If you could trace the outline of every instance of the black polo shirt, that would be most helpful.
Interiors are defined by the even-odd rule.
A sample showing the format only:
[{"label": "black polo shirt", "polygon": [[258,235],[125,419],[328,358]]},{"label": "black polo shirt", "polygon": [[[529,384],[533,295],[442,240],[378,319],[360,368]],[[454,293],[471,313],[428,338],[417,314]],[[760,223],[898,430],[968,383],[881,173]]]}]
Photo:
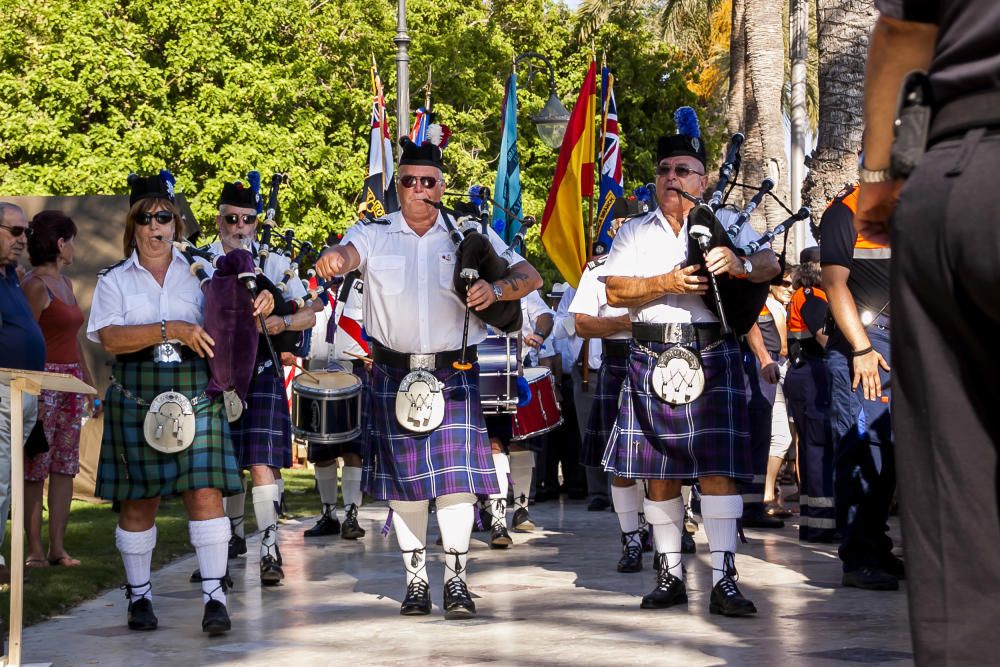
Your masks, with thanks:
[{"label": "black polo shirt", "polygon": [[820,242],[821,264],[843,266],[849,270],[848,287],[858,307],[875,313],[880,311],[889,316],[889,283],[890,259],[854,258],[857,238],[851,208],[842,200],[854,192],[852,188],[837,196],[822,216],[820,227],[821,238]]}]

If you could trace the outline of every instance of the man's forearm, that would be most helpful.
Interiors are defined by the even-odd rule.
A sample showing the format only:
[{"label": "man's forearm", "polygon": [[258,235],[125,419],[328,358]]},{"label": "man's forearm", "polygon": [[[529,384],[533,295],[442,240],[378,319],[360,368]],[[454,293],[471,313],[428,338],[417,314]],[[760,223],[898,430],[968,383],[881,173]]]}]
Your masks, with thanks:
[{"label": "man's forearm", "polygon": [[854,350],[860,350],[869,347],[870,343],[867,334],[858,314],[856,304],[846,284],[840,283],[824,284],[830,309],[837,326],[848,342]]},{"label": "man's forearm", "polygon": [[534,332],[543,338],[547,338],[551,335],[554,325],[554,316],[547,312],[537,317],[534,326]]},{"label": "man's forearm", "polygon": [[598,317],[577,313],[575,315],[576,331],[579,336],[586,338],[606,338],[615,334],[631,331],[631,322],[628,315],[624,315],[616,317]]},{"label": "man's forearm", "polygon": [[302,308],[289,317],[291,323],[286,330],[293,331],[301,331],[312,328],[315,324],[316,320],[315,312],[310,308]]},{"label": "man's forearm", "polygon": [[543,281],[538,271],[527,262],[519,262],[510,267],[501,279],[493,283],[501,288],[502,292],[501,300],[508,301],[515,301],[542,287]]},{"label": "man's forearm", "polygon": [[746,334],[746,341],[748,346],[759,362],[761,367],[763,367],[774,361],[766,347],[763,337],[758,325],[755,323]]},{"label": "man's forearm", "polygon": [[905,75],[912,70],[927,70],[932,60],[938,29],[933,25],[897,20],[882,16],[876,21],[870,41],[865,76],[864,109],[865,130],[864,145],[864,163],[866,168],[874,170],[889,168],[898,93]]},{"label": "man's forearm", "polygon": [[639,308],[663,296],[665,292],[663,285],[663,276],[644,277],[610,276],[605,279],[607,297],[609,305],[617,307],[630,308]]},{"label": "man's forearm", "polygon": [[769,249],[763,249],[747,257],[751,263],[753,270],[745,277],[752,282],[759,283],[769,281],[779,273],[780,267],[777,257],[773,251]]}]

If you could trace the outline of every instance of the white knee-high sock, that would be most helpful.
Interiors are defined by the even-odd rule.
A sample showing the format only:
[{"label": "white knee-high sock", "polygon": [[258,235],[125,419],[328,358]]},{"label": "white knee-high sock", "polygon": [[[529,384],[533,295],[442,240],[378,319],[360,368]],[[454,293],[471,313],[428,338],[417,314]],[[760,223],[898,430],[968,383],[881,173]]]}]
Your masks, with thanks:
[{"label": "white knee-high sock", "polygon": [[743,501],[741,495],[712,496],[702,494],[701,499],[701,512],[705,530],[711,552],[714,586],[726,574],[724,570],[725,554],[729,552],[735,554],[737,547],[737,520],[742,517],[743,509]]},{"label": "white knee-high sock", "polygon": [[683,499],[679,496],[670,500],[664,501],[653,501],[647,498],[644,503],[644,512],[648,522],[653,528],[654,543],[658,553],[665,554],[670,574],[678,578],[683,578],[681,559],[681,543],[684,515]]},{"label": "white knee-high sock", "polygon": [[345,509],[353,505],[360,509],[363,502],[363,494],[361,490],[362,470],[360,467],[345,465],[342,470],[342,487],[343,501]]},{"label": "white knee-high sock", "polygon": [[135,601],[144,597],[152,600],[150,572],[151,568],[151,556],[156,544],[157,534],[156,525],[144,531],[133,532],[117,527],[115,532],[116,544],[122,558],[128,584],[131,588],[130,593],[130,601]]},{"label": "white knee-high sock", "polygon": [[267,555],[276,542],[278,505],[280,497],[280,492],[277,483],[252,487],[252,501],[258,530],[263,532],[261,547],[261,556]]},{"label": "white knee-high sock", "polygon": [[527,508],[530,494],[534,465],[534,451],[512,451],[509,456],[509,464],[515,505],[520,507]]},{"label": "white knee-high sock", "polygon": [[509,485],[510,462],[506,454],[500,453],[494,453],[492,455],[500,489],[499,493],[490,495],[490,511],[493,525],[501,524],[506,528],[506,507]]},{"label": "white knee-high sock", "polygon": [[203,605],[214,599],[226,605],[226,597],[221,580],[225,575],[227,567],[228,547],[231,531],[228,519],[224,517],[207,520],[189,521],[189,534],[191,543],[195,548],[202,580]]},{"label": "white knee-high sock", "polygon": [[234,534],[241,538],[245,537],[244,517],[245,511],[246,485],[245,480],[241,478],[242,491],[224,499],[224,505]]},{"label": "white knee-high sock", "polygon": [[332,517],[336,518],[336,505],[338,494],[337,465],[329,465],[331,466],[315,467],[315,476],[320,497],[323,507],[323,513]]},{"label": "white knee-high sock", "polygon": [[635,488],[641,488],[641,483],[628,487],[612,486],[612,499],[614,510],[617,514],[622,532],[631,532],[639,529],[639,513],[642,507],[641,497],[636,493]]},{"label": "white knee-high sock", "polygon": [[445,581],[456,576],[466,582],[467,568],[467,558],[474,519],[474,505],[475,497],[471,494],[450,494],[437,498],[437,518],[445,554]]},{"label": "white knee-high sock", "polygon": [[408,586],[416,578],[428,581],[426,566],[426,537],[428,522],[428,513],[429,501],[390,501],[390,507],[393,513],[392,523],[403,558],[404,566],[406,570],[406,582]]},{"label": "white knee-high sock", "polygon": [[280,475],[280,472],[275,472],[275,483],[278,487],[279,491],[279,502],[283,499],[283,495],[285,490],[285,484],[283,479]]}]

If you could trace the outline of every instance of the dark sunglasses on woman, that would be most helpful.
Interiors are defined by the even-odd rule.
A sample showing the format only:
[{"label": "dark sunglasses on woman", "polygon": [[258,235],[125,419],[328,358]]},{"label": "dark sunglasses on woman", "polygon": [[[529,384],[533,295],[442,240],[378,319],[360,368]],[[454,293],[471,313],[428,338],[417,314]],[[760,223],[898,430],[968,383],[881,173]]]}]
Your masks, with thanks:
[{"label": "dark sunglasses on woman", "polygon": [[174,221],[174,214],[169,211],[164,210],[153,213],[146,212],[140,213],[136,216],[135,223],[141,226],[147,226],[155,219],[158,224],[165,225]]},{"label": "dark sunglasses on woman", "polygon": [[404,175],[399,178],[399,181],[402,186],[409,189],[415,187],[418,178],[422,187],[425,189],[431,189],[435,187],[439,181],[438,177],[424,176]]}]

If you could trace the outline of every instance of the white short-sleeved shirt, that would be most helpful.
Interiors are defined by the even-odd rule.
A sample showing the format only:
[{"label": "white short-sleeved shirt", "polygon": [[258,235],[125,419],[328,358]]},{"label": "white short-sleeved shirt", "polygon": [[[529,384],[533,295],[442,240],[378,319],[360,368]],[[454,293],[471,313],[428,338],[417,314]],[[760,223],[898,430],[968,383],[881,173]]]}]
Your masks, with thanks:
[{"label": "white short-sleeved shirt", "polygon": [[[617,234],[605,266],[604,276],[653,277],[683,266],[687,260],[688,238],[688,224],[686,219],[676,235],[658,207],[648,214],[633,219],[622,225]],[[710,323],[719,321],[699,295],[678,295],[668,294],[639,308],[629,308],[629,314],[633,322],[648,323]],[[757,239],[758,235],[749,224],[744,224],[734,242],[740,248]],[[716,215],[726,228],[735,221],[739,213],[722,208]]]},{"label": "white short-sleeved shirt", "polygon": [[[285,271],[291,266],[291,259],[277,252],[270,252],[264,265],[263,274],[277,286],[284,278]],[[307,292],[302,280],[298,277],[289,278],[286,291],[284,293],[286,301],[305,298]],[[208,251],[215,256],[223,254],[223,245],[221,240],[217,240],[208,246]],[[254,243],[255,264],[259,267],[260,259],[257,253],[259,249],[256,243]],[[210,275],[213,271],[209,266]]]},{"label": "white short-sleeved shirt", "polygon": [[[612,318],[630,314],[628,309],[610,306],[607,301],[606,286],[599,278],[606,275],[607,261],[597,263],[592,269],[589,264],[582,275],[576,293],[568,309],[571,314],[582,314],[594,317]],[[632,335],[625,331],[616,333],[607,338],[611,339],[628,340]]]},{"label": "white short-sleeved shirt", "polygon": [[561,355],[563,372],[569,374],[579,356],[583,345],[583,339],[576,335],[575,326],[575,319],[569,311],[569,306],[575,297],[576,289],[570,286],[563,293],[556,309],[555,322],[552,339],[556,352]]},{"label": "white short-sleeved shirt", "polygon": [[[453,287],[456,258],[456,250],[440,212],[435,224],[422,236],[418,236],[405,221],[400,211],[387,215],[388,224],[373,222],[351,226],[341,243],[354,245],[360,256],[365,287],[363,302],[364,321],[369,336],[383,345],[403,353],[432,353],[460,349],[466,305],[458,296]],[[474,346],[486,337],[486,326],[473,315],[470,319],[468,343]],[[499,254],[507,248],[493,230],[488,229],[489,239]],[[515,252],[510,260],[511,265],[525,260]]]},{"label": "white short-sleeved shirt", "polygon": [[141,265],[136,251],[122,263],[116,266],[99,278],[94,291],[87,331],[88,340],[100,343],[99,330],[111,325],[126,326],[158,323],[163,320],[177,320],[202,325],[204,297],[199,282],[190,272],[189,263],[178,250],[174,249],[162,288],[150,272]]},{"label": "white short-sleeved shirt", "polygon": [[[349,285],[344,283],[340,289],[349,289],[345,304],[331,294],[331,299],[321,312],[316,314],[316,323],[313,328],[310,359],[324,362],[328,367],[332,361],[352,361],[356,359],[348,353],[364,356],[368,353],[340,325],[342,316],[353,320],[362,325],[362,313],[361,304],[363,288],[360,278]],[[338,324],[332,344],[326,342],[326,333],[330,318],[336,318]]]},{"label": "white short-sleeved shirt", "polygon": [[[522,339],[528,335],[533,333],[536,327],[537,319],[546,313],[555,317],[555,311],[548,307],[537,291],[533,291],[521,299],[522,321],[522,327],[520,333]],[[534,366],[538,359],[552,357],[556,354],[551,333],[539,349],[525,347]]]}]

